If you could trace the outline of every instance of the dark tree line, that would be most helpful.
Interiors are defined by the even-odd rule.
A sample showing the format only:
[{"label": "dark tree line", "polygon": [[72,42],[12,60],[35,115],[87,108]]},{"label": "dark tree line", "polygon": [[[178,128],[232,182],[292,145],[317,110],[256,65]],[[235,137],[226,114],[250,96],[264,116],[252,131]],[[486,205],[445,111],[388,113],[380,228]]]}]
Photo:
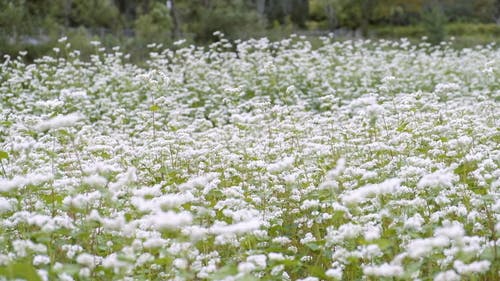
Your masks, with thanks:
[{"label": "dark tree line", "polygon": [[206,39],[203,33],[216,29],[227,30],[229,34],[236,29],[244,32],[270,29],[277,26],[290,25],[298,29],[318,28],[323,29],[333,29],[341,27],[359,28],[374,24],[390,24],[399,25],[412,24],[421,20],[423,12],[431,6],[440,6],[449,20],[458,21],[495,22],[500,19],[500,0],[169,0],[165,1],[153,0],[136,1],[132,0],[0,0],[0,27],[4,32],[28,32],[41,27],[48,30],[79,27],[96,28],[104,28],[112,30],[133,29],[146,29],[140,25],[160,25],[161,31],[180,35],[184,33],[193,33],[201,39]]},{"label": "dark tree line", "polygon": [[334,31],[340,28],[350,30],[360,30],[366,33],[371,27],[384,25],[399,26],[422,24],[431,21],[431,25],[444,21],[486,23],[500,23],[500,0],[160,0],[0,0],[0,52],[7,53],[20,44],[42,45],[48,42],[52,42],[62,35],[68,34],[76,45],[83,44],[89,37],[98,36],[100,40],[108,40],[110,44],[131,45],[137,48],[151,42],[170,43],[182,37],[197,43],[209,42],[214,39],[213,31],[222,31],[228,38],[245,38],[257,36],[285,35],[291,31],[312,30]]}]

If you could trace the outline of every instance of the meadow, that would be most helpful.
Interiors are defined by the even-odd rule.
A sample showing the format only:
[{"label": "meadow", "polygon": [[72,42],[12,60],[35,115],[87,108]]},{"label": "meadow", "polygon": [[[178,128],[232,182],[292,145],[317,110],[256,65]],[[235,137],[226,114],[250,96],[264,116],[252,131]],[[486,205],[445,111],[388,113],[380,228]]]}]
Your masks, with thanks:
[{"label": "meadow", "polygon": [[412,44],[407,41],[338,41],[326,36],[317,48],[297,35],[274,43],[264,39],[230,42],[219,33],[220,40],[205,48],[177,42],[173,50],[150,44],[149,59],[140,66],[129,63],[128,56],[117,47],[107,51],[94,41],[95,51],[88,62],[62,38],[52,54],[29,64],[23,63],[24,52],[16,58],[5,57],[0,67],[0,280],[309,280],[498,280],[500,268],[500,49],[493,44],[457,50],[444,43],[435,47],[427,43]]}]

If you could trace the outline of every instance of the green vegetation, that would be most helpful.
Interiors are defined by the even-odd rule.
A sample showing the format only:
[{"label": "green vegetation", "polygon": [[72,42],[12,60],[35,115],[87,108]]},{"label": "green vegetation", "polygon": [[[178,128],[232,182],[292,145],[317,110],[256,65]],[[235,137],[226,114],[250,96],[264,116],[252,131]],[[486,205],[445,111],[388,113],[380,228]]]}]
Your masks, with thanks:
[{"label": "green vegetation", "polygon": [[59,52],[27,64],[19,56],[0,64],[0,266],[0,280],[61,280],[65,281],[154,280],[281,280],[315,281],[353,280],[499,281],[500,259],[500,122],[500,49],[489,45],[460,50],[423,43],[414,46],[407,40],[347,40],[342,42],[323,36],[316,48],[296,35],[274,43],[265,38],[234,43],[218,34],[220,40],[204,48],[178,44],[174,51],[152,46],[144,67],[129,63],[121,51],[104,52],[95,41],[90,60],[85,61],[61,39]]},{"label": "green vegetation", "polygon": [[89,42],[100,41],[105,48],[120,46],[123,52],[132,54],[134,61],[144,60],[147,56],[147,44],[158,43],[172,47],[174,42],[183,39],[195,44],[208,44],[219,39],[213,33],[220,30],[230,39],[243,39],[263,37],[279,40],[293,33],[317,35],[333,32],[342,37],[362,36],[377,38],[395,38],[408,37],[413,40],[426,36],[430,42],[435,44],[454,36],[461,45],[498,41],[500,28],[497,23],[500,17],[500,2],[493,0],[304,0],[146,0],[141,1],[117,0],[1,0],[0,5],[0,55],[16,56],[21,51],[29,51],[25,59],[29,61],[51,53],[53,48],[59,45],[57,40],[66,35],[70,44],[88,58],[95,48]]}]

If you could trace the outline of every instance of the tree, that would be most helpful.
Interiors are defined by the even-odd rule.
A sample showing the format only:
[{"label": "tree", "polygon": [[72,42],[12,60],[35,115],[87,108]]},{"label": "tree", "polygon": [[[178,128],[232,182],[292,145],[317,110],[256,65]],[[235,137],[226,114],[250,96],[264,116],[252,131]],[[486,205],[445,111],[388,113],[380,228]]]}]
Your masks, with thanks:
[{"label": "tree", "polygon": [[274,1],[257,1],[258,5],[257,8],[262,11],[264,11],[260,13],[265,15],[269,23],[279,22],[281,24],[285,24],[289,18],[295,25],[301,28],[305,28],[306,24],[309,14],[309,0],[276,0]]},{"label": "tree", "polygon": [[422,21],[428,37],[429,41],[434,44],[437,44],[443,41],[445,37],[445,29],[444,27],[447,20],[442,8],[437,5],[433,5],[428,7],[422,15]]},{"label": "tree", "polygon": [[500,0],[497,0],[495,6],[495,22],[498,24],[500,24]]},{"label": "tree", "polygon": [[334,6],[334,0],[310,0],[309,3],[309,19],[317,23],[321,26],[323,26],[333,31],[337,26],[337,19]]},{"label": "tree", "polygon": [[242,37],[243,38],[257,34],[264,30],[264,23],[253,5],[252,1],[234,0],[203,0],[201,6],[198,0],[175,0],[176,11],[179,15],[179,21],[180,29],[185,33],[190,33],[194,35],[194,39],[199,42],[205,42],[218,39],[211,35],[216,31],[221,31],[229,37],[234,39]]},{"label": "tree", "polygon": [[[127,22],[132,22],[136,19],[138,7],[137,9],[137,1],[131,0],[114,0],[114,2],[119,11],[120,14],[125,22],[125,26]],[[68,0],[71,1],[73,0]]]},{"label": "tree", "polygon": [[292,22],[298,26],[300,28],[305,28],[306,26],[306,22],[308,18],[309,10],[309,1],[307,0],[293,0],[291,6],[291,10],[290,14]]},{"label": "tree", "polygon": [[172,39],[180,38],[181,36],[180,24],[179,15],[177,11],[176,2],[175,0],[171,0],[167,1],[167,6],[170,10],[170,15],[172,22]]},{"label": "tree", "polygon": [[12,1],[6,2],[2,1],[0,4],[0,26],[5,32],[2,37],[3,37],[14,44],[18,41],[18,38],[21,33],[25,31],[25,25],[24,20],[27,14],[24,8],[23,8],[25,1],[21,0],[17,1]]},{"label": "tree", "polygon": [[169,10],[165,4],[158,2],[154,2],[151,6],[150,10],[146,13],[141,14],[135,21],[134,25],[137,37],[142,40],[149,42],[159,41],[164,41],[168,38],[170,38],[172,23]]},{"label": "tree", "polygon": [[119,27],[119,19],[120,13],[114,2],[110,0],[73,0],[72,4],[71,13],[71,17],[73,25],[77,26],[81,25],[94,28],[99,27],[104,28],[115,29]]},{"label": "tree", "polygon": [[417,22],[423,9],[424,4],[425,0],[379,0],[375,8],[374,7],[373,17],[373,21],[376,23],[388,24],[401,25],[406,25]]},{"label": "tree", "polygon": [[474,1],[474,14],[473,12],[474,17],[478,18],[479,21],[484,22],[494,22],[496,19],[497,13],[497,9],[500,9],[500,3],[499,1],[491,0],[478,0]]},{"label": "tree", "polygon": [[260,15],[264,15],[266,10],[266,0],[256,0],[255,3],[257,11]]}]

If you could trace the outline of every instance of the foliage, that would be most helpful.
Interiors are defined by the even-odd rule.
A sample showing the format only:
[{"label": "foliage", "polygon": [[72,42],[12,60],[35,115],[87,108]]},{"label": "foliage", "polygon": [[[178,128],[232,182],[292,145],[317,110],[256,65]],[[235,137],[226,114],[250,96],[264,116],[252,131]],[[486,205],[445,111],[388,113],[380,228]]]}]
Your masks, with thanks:
[{"label": "foliage", "polygon": [[82,25],[87,27],[91,27],[114,28],[119,27],[119,12],[112,0],[73,0],[72,3],[71,18],[75,25]]},{"label": "foliage", "polygon": [[164,43],[171,38],[171,34],[170,30],[172,25],[169,11],[165,5],[155,2],[152,8],[148,13],[140,15],[136,20],[134,25],[135,29],[136,35],[139,39],[149,43]]},{"label": "foliage", "polygon": [[[482,24],[460,23],[449,23],[445,25],[445,32],[447,35],[447,39],[454,38],[452,43],[455,48],[473,47],[479,44],[500,43],[500,26],[493,24]],[[388,25],[386,26],[373,26],[369,29],[374,33],[374,37],[381,38],[395,39],[400,38],[409,38],[417,42],[421,38],[427,35],[426,31],[422,25],[398,26],[392,26]]]},{"label": "foliage", "polygon": [[445,39],[445,26],[447,19],[441,8],[436,6],[431,6],[423,15],[423,26],[427,34],[429,41],[434,44],[437,44],[441,42]]},{"label": "foliage", "polygon": [[[146,45],[153,43],[159,43],[170,46],[177,40],[186,40],[191,43],[207,45],[220,39],[212,34],[216,31],[223,32],[228,39],[245,39],[265,36],[269,38],[279,40],[293,33],[322,34],[333,32],[344,34],[362,35],[367,38],[376,33],[379,27],[389,26],[399,30],[419,29],[423,26],[432,42],[437,42],[445,38],[443,19],[448,19],[451,23],[488,24],[495,24],[499,18],[498,1],[492,0],[308,0],[171,0],[164,1],[158,0],[133,1],[129,0],[30,0],[0,0],[0,56],[8,55],[15,56],[21,51],[29,50],[29,55],[24,58],[29,61],[47,54],[57,45],[57,39],[62,36],[78,35],[74,41],[83,42],[82,38],[84,34],[90,41],[98,38],[108,49],[120,44],[122,49],[132,53],[133,59],[140,60],[146,56]],[[87,44],[72,45],[86,53]],[[475,36],[466,35],[467,39],[473,41]]]},{"label": "foliage", "polygon": [[243,1],[233,1],[221,0],[213,2],[208,6],[189,4],[190,14],[196,14],[196,22],[191,22],[187,19],[183,20],[188,24],[184,25],[185,30],[195,33],[195,39],[200,42],[210,42],[214,40],[213,33],[219,31],[234,39],[241,38],[248,38],[257,33],[263,30],[264,24],[256,11],[250,11]]},{"label": "foliage", "polygon": [[24,4],[23,0],[17,1],[2,1],[0,4],[0,26],[5,34],[1,37],[5,38],[6,34],[12,34],[14,40],[18,39],[16,37],[20,35],[24,30],[25,25],[23,21],[26,17],[26,11],[22,8]]}]

